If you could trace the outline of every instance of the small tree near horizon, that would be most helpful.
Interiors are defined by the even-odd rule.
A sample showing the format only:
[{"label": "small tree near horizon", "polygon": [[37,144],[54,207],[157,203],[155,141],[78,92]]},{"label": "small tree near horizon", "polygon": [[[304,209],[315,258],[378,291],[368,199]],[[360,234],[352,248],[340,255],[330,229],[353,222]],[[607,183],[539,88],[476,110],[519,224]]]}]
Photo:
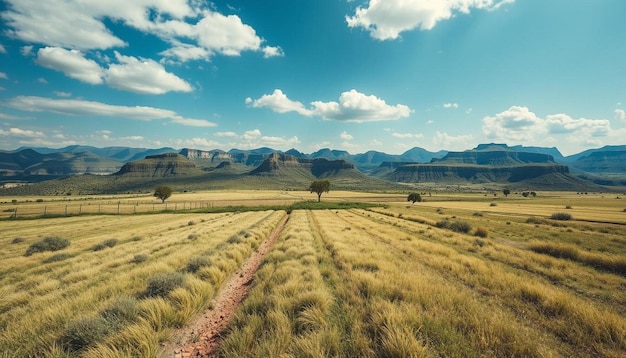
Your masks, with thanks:
[{"label": "small tree near horizon", "polygon": [[414,205],[415,202],[422,202],[422,198],[420,194],[418,193],[412,192],[414,193],[410,193],[407,198],[407,201],[411,201]]},{"label": "small tree near horizon", "polygon": [[322,180],[320,181],[316,180],[311,183],[308,189],[311,193],[315,192],[318,196],[318,202],[322,201],[321,200],[321,196],[324,192],[328,193],[330,188],[330,182],[327,180]]},{"label": "small tree near horizon", "polygon": [[503,195],[504,193],[505,197],[508,197],[509,193],[510,195],[510,190],[508,189],[504,189],[503,191]]},{"label": "small tree near horizon", "polygon": [[166,199],[168,199],[172,194],[172,188],[168,186],[158,186],[155,190],[154,195],[152,196],[159,198],[164,203]]}]

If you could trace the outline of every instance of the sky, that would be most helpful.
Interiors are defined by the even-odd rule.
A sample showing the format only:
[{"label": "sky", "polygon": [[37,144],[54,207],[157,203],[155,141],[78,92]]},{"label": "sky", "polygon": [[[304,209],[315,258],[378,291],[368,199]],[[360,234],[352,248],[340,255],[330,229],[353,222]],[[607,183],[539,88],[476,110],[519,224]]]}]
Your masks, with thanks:
[{"label": "sky", "polygon": [[245,0],[217,1],[191,0],[0,0],[0,150],[13,150],[23,146],[60,148],[71,145],[189,148],[207,150],[252,149],[262,147],[311,153],[322,148],[345,150],[353,154],[374,150],[396,155],[417,146],[431,151],[472,149],[480,143],[556,147],[566,156],[592,148],[626,143],[626,0]]}]

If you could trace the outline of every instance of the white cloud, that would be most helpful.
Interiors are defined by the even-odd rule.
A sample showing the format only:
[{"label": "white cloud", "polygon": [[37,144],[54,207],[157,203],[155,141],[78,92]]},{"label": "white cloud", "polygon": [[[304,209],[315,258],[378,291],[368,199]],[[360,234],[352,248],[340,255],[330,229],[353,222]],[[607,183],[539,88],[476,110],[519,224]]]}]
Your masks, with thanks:
[{"label": "white cloud", "polygon": [[474,136],[470,135],[462,135],[452,136],[445,132],[436,131],[432,141],[435,146],[441,148],[445,148],[449,150],[459,150],[468,146],[471,142]]},{"label": "white cloud", "polygon": [[0,53],[6,54],[7,52],[6,48],[1,44],[0,45]]},{"label": "white cloud", "polygon": [[349,27],[360,27],[368,31],[373,38],[383,40],[396,39],[401,32],[417,29],[424,30],[430,30],[440,21],[449,19],[457,13],[468,14],[472,8],[479,9],[494,10],[504,4],[514,2],[514,0],[370,0],[367,7],[358,7],[353,16],[346,16],[346,20]]},{"label": "white cloud", "polygon": [[54,94],[59,97],[71,97],[72,95],[73,94],[69,92],[57,91],[53,91]]},{"label": "white cloud", "polygon": [[227,132],[218,132],[214,133],[215,136],[220,137],[231,138],[235,138],[238,136],[235,132],[229,131]]},{"label": "white cloud", "polygon": [[7,136],[14,136],[30,138],[41,138],[45,137],[44,133],[39,131],[27,130],[26,130],[19,128],[13,127],[6,131],[1,129],[0,130],[0,135]]},{"label": "white cloud", "polygon": [[144,136],[136,135],[134,136],[128,136],[119,138],[122,140],[129,141],[136,141],[140,142],[145,140]]},{"label": "white cloud", "polygon": [[37,79],[37,83],[38,82],[42,84],[48,84],[48,82],[45,78],[41,77]]},{"label": "white cloud", "polygon": [[46,46],[70,48],[82,50],[122,48],[128,45],[126,41],[107,27],[107,20],[116,24],[133,28],[148,34],[155,35],[172,46],[169,50],[163,51],[162,55],[174,60],[183,62],[193,59],[208,59],[215,54],[230,56],[237,56],[244,51],[258,51],[269,57],[282,54],[278,47],[267,46],[262,48],[263,41],[251,26],[244,24],[237,15],[224,15],[210,9],[211,5],[197,0],[141,0],[135,1],[119,0],[97,1],[67,0],[7,0],[9,4],[8,9],[1,14],[8,28],[6,33],[10,36],[26,42],[42,44]]},{"label": "white cloud", "polygon": [[420,139],[424,137],[423,134],[419,133],[414,133],[416,134],[410,133],[399,133],[395,132],[391,134],[393,135],[391,136],[402,139]]},{"label": "white cloud", "polygon": [[284,113],[294,111],[304,116],[311,116],[316,115],[329,120],[336,120],[350,122],[359,122],[394,120],[407,117],[413,112],[408,106],[400,104],[396,105],[389,105],[383,100],[373,95],[366,95],[359,92],[354,89],[341,94],[338,102],[328,102],[316,101],[311,103],[312,109],[307,109],[301,102],[291,100],[279,89],[275,89],[271,95],[264,95],[254,101],[251,97],[246,98],[245,103],[254,108],[267,107],[278,113]]},{"label": "white cloud", "polygon": [[602,143],[596,138],[617,138],[619,131],[611,128],[609,120],[601,119],[573,118],[566,114],[557,114],[547,115],[544,119],[538,116],[526,107],[512,106],[507,110],[493,116],[483,117],[483,133],[488,139],[493,140],[509,142],[541,143],[547,138],[551,138],[552,142],[560,137],[573,144],[580,145],[597,145]]},{"label": "white cloud", "polygon": [[206,120],[185,118],[173,111],[169,110],[152,107],[137,106],[133,107],[113,105],[97,102],[73,99],[55,99],[32,96],[18,96],[4,102],[5,106],[23,111],[32,112],[49,112],[67,115],[77,116],[114,117],[145,121],[162,120],[168,120],[173,123],[187,126],[204,127],[213,127],[215,124]]},{"label": "white cloud", "polygon": [[626,111],[625,111],[622,109],[617,109],[614,111],[615,117],[615,118],[622,121],[626,121]]},{"label": "white cloud", "polygon": [[330,119],[351,122],[359,122],[394,120],[407,117],[413,112],[408,106],[400,104],[396,105],[389,105],[383,100],[373,95],[365,95],[353,89],[342,93],[339,98],[339,102],[326,102],[316,101],[311,103],[313,107],[313,113],[326,119]]},{"label": "white cloud", "polygon": [[443,107],[447,109],[450,108],[455,108],[455,109],[459,107],[460,106],[456,103],[447,103],[443,104]]},{"label": "white cloud", "polygon": [[6,73],[2,72],[0,72],[0,79],[3,79],[8,80],[8,77]]},{"label": "white cloud", "polygon": [[76,50],[68,50],[57,47],[46,47],[39,50],[35,62],[41,66],[58,71],[62,72],[69,77],[90,84],[99,84],[103,83],[103,72],[99,65],[93,60],[86,59],[80,51]]},{"label": "white cloud", "polygon": [[339,137],[343,140],[346,141],[351,141],[353,138],[353,136],[349,134],[345,131],[343,131],[340,135]]},{"label": "white cloud", "polygon": [[306,109],[301,102],[291,100],[279,89],[275,89],[271,95],[266,94],[255,100],[253,100],[249,97],[245,99],[246,104],[255,108],[259,108],[266,107],[278,113],[285,113],[293,111],[305,116],[310,116],[313,114],[310,110]]},{"label": "white cloud", "polygon": [[214,149],[220,147],[221,143],[204,138],[198,137],[183,139],[178,139],[170,140],[170,142],[173,147],[184,148],[207,149]]},{"label": "white cloud", "polygon": [[223,138],[228,138],[229,141],[228,146],[241,149],[252,149],[262,147],[269,147],[274,149],[285,150],[292,148],[301,143],[297,136],[295,136],[288,138],[276,136],[269,136],[263,135],[259,129],[247,130],[242,134],[238,134],[234,132],[218,132],[213,135]]},{"label": "white cloud", "polygon": [[281,57],[285,56],[283,50],[279,47],[267,46],[263,48],[264,57],[266,58],[275,57]]},{"label": "white cloud", "polygon": [[20,49],[20,53],[25,57],[30,56],[32,53],[33,46],[31,45],[26,45],[28,46],[24,46]]},{"label": "white cloud", "polygon": [[115,56],[118,63],[109,65],[108,69],[101,68],[99,64],[93,60],[85,58],[83,53],[77,50],[68,50],[57,47],[47,47],[39,50],[36,63],[44,67],[62,72],[67,76],[89,84],[97,85],[105,82],[111,87],[122,90],[144,94],[162,94],[172,91],[189,92],[193,90],[190,84],[173,74],[166,71],[162,65],[150,59],[138,59],[134,57],[122,55],[115,50]]},{"label": "white cloud", "polygon": [[111,64],[106,72],[105,77],[106,83],[111,87],[127,91],[144,94],[163,94],[171,91],[186,92],[191,92],[192,88],[190,84],[173,74],[166,71],[162,65],[150,59],[139,59],[129,56],[124,56],[115,51],[115,55],[119,64]]}]

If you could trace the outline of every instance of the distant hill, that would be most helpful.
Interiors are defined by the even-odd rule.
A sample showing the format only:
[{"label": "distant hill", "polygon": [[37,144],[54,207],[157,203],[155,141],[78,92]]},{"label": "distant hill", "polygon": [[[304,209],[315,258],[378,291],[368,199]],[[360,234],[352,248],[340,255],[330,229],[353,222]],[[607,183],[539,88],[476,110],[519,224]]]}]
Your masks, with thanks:
[{"label": "distant hill", "polygon": [[175,152],[175,149],[167,147],[155,149],[123,147],[118,146],[99,148],[91,146],[75,145],[65,147],[56,149],[44,147],[24,147],[17,149],[32,149],[42,154],[61,153],[76,153],[89,152],[99,156],[111,159],[124,163],[144,158],[149,155],[153,155],[171,152]]},{"label": "distant hill", "polygon": [[11,177],[16,178],[36,176],[63,176],[88,173],[95,174],[109,174],[119,170],[123,163],[112,159],[100,156],[90,152],[77,152],[73,153],[65,152],[55,152],[42,154],[32,149],[24,149],[12,152],[0,151],[0,177]]},{"label": "distant hill", "polygon": [[144,159],[127,163],[114,175],[121,176],[150,177],[165,177],[176,176],[197,175],[202,174],[202,170],[196,166],[193,162],[186,157],[176,153],[166,153],[162,154],[148,156]]},{"label": "distant hill", "polygon": [[490,143],[486,144],[480,144],[472,150],[480,151],[489,150],[489,149],[502,150],[502,149],[516,151],[516,152],[535,153],[543,154],[552,156],[554,160],[559,163],[563,163],[565,161],[565,157],[561,153],[556,147],[547,147],[525,146],[520,145],[508,146],[507,144]]},{"label": "distant hill", "polygon": [[460,152],[450,152],[442,158],[435,158],[428,164],[415,163],[400,165],[388,163],[380,171],[382,178],[396,182],[409,183],[448,183],[452,184],[471,183],[490,183],[505,184],[512,187],[559,190],[584,190],[599,189],[593,184],[571,175],[567,166],[556,163],[551,155],[538,153],[520,152],[497,146],[483,146],[479,149]]}]

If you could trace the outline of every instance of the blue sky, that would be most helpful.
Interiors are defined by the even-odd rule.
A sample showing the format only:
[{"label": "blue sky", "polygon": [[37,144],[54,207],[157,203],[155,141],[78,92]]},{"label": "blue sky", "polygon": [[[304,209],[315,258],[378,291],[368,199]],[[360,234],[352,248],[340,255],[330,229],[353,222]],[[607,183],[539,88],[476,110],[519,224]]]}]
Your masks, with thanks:
[{"label": "blue sky", "polygon": [[294,148],[306,153],[327,147],[357,153],[374,150],[397,154],[416,146],[432,150],[465,150],[487,142],[557,147],[566,155],[605,145],[626,144],[626,0],[321,0],[309,1],[265,0],[221,1],[185,0],[0,0],[0,149],[11,150],[23,146],[61,147],[71,145],[196,148],[201,149],[248,149],[266,146],[282,150]]}]

